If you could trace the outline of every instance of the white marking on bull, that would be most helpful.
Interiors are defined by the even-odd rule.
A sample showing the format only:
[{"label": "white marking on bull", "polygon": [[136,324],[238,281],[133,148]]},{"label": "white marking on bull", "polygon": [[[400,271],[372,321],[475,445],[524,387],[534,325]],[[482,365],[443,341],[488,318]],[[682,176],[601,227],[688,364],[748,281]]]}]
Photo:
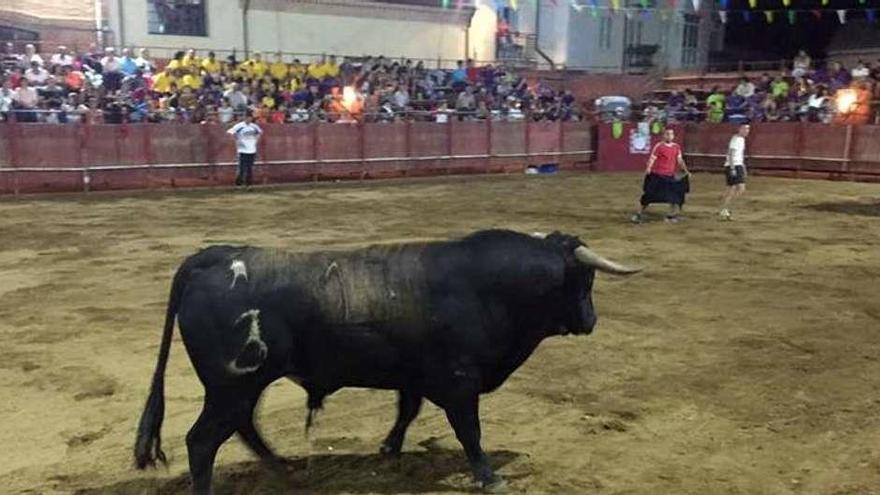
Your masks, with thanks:
[{"label": "white marking on bull", "polygon": [[339,267],[336,261],[332,261],[328,266],[325,272],[324,277],[326,280],[332,274],[334,270],[338,270],[340,268]]},{"label": "white marking on bull", "polygon": [[260,310],[256,309],[251,309],[241,314],[235,321],[234,326],[237,325],[246,318],[250,318],[250,325],[248,335],[241,350],[246,349],[249,345],[254,344],[257,346],[260,359],[259,363],[252,366],[239,366],[237,362],[238,356],[227,364],[227,371],[235,375],[241,375],[254,372],[260,368],[268,353],[268,347],[261,338],[261,331],[259,321]]},{"label": "white marking on bull", "polygon": [[245,263],[241,260],[233,260],[230,266],[230,270],[231,270],[233,274],[233,278],[230,287],[230,289],[234,288],[239,276],[243,277],[245,281],[248,281],[247,269]]}]

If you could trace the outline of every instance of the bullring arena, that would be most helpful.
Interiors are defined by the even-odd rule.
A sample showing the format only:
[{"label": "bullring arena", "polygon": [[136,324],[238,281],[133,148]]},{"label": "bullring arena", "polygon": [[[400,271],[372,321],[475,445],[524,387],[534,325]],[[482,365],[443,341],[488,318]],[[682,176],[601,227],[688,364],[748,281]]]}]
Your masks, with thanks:
[{"label": "bullring arena", "polygon": [[[455,237],[488,226],[526,231],[558,229],[580,235],[601,253],[646,267],[644,273],[624,280],[599,275],[593,294],[600,322],[591,336],[549,338],[500,390],[488,396],[482,406],[484,446],[512,493],[783,493],[866,494],[880,491],[880,398],[877,281],[880,276],[880,208],[873,184],[756,177],[736,223],[718,222],[716,214],[720,175],[696,174],[684,223],[631,225],[627,222],[641,179],[628,174],[568,173],[549,177],[482,176],[277,186],[244,193],[221,189],[5,197],[0,204],[2,274],[0,372],[3,427],[0,437],[0,484],[4,493],[188,493],[189,487],[184,436],[201,408],[202,391],[176,334],[166,381],[167,409],[163,433],[170,469],[144,473],[133,470],[131,456],[134,431],[153,371],[170,279],[180,260],[200,246],[220,242],[249,243],[300,251],[414,239]],[[460,448],[441,411],[428,405],[410,430],[400,461],[387,461],[376,452],[393,420],[396,400],[391,392],[346,389],[330,397],[308,439],[304,436],[305,399],[302,390],[288,381],[272,385],[259,410],[260,425],[269,442],[290,462],[282,479],[266,474],[238,440],[229,440],[218,455],[217,493],[445,493],[471,490],[472,483]]]},{"label": "bullring arena", "polygon": [[11,0],[0,9],[0,495],[214,495],[460,493],[583,495],[880,495],[880,38],[875,1],[417,0]]}]

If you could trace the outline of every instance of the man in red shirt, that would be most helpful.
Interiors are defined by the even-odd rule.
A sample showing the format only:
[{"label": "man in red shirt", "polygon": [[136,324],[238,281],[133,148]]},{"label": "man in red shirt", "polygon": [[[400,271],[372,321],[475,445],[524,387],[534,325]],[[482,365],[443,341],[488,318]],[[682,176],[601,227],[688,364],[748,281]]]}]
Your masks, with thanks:
[{"label": "man in red shirt", "polygon": [[679,214],[684,203],[686,194],[689,190],[688,172],[683,157],[681,147],[674,141],[675,135],[673,129],[665,129],[663,137],[663,141],[654,146],[647,164],[643,186],[643,194],[640,200],[641,210],[632,217],[633,223],[642,223],[647,206],[652,203],[666,203],[670,205],[670,210],[666,217],[666,222],[675,223],[679,221]]}]

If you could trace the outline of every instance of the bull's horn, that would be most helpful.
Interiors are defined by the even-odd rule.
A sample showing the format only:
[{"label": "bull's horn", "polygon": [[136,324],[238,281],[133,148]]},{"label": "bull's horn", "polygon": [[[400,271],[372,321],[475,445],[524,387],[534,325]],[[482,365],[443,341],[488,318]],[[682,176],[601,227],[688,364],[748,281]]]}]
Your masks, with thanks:
[{"label": "bull's horn", "polygon": [[619,275],[629,275],[640,272],[641,268],[628,267],[609,260],[601,256],[584,246],[581,246],[575,249],[575,255],[577,260],[584,264],[595,268],[601,271]]}]

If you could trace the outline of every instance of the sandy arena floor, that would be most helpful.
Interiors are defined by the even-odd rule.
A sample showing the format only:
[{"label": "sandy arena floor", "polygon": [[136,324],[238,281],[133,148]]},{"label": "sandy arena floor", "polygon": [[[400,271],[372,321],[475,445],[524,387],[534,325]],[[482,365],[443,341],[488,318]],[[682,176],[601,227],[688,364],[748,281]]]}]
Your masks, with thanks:
[{"label": "sandy arena floor", "polygon": [[[641,179],[630,175],[572,175],[551,177],[477,177],[351,184],[297,185],[242,194],[226,190],[104,194],[2,199],[0,212],[0,493],[188,493],[188,476],[184,436],[200,409],[202,391],[176,334],[167,376],[163,445],[171,460],[169,469],[142,473],[132,469],[131,446],[157,353],[170,279],[182,257],[209,243],[236,242],[305,250],[394,239],[458,236],[479,228],[504,227],[529,231],[558,229],[579,235],[610,257],[647,266],[645,274],[625,280],[600,275],[594,294],[600,322],[593,336],[548,339],[504,387],[483,401],[483,445],[509,483],[507,493],[780,494],[863,494],[880,492],[880,185],[754,178],[733,224],[715,218],[720,176],[697,176],[684,224],[628,224]],[[283,481],[264,473],[236,438],[228,442],[218,456],[217,493],[446,493],[470,490],[470,477],[460,448],[439,409],[427,404],[409,432],[402,461],[390,463],[375,454],[395,415],[394,393],[348,389],[330,397],[309,440],[304,435],[304,394],[293,383],[276,383],[261,406],[261,426],[268,440],[293,463]]]}]

